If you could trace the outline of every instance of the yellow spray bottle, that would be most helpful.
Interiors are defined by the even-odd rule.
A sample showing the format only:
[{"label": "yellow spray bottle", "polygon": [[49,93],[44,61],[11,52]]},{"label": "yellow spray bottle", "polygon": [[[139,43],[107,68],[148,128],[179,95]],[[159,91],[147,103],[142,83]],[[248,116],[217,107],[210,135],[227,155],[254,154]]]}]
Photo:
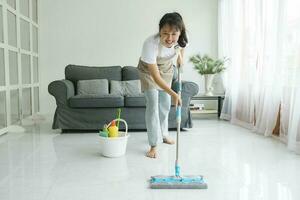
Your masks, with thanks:
[{"label": "yellow spray bottle", "polygon": [[111,123],[111,124],[108,129],[109,133],[109,137],[118,137],[118,127],[117,127],[114,119]]}]

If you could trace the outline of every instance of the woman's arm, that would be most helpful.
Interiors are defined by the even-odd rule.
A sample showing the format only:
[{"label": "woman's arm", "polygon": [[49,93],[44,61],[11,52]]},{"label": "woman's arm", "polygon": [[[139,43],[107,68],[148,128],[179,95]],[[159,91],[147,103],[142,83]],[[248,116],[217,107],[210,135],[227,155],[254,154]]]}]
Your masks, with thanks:
[{"label": "woman's arm", "polygon": [[156,64],[147,64],[150,74],[157,85],[165,91],[172,97],[173,97],[174,102],[177,107],[178,104],[181,105],[181,100],[176,92],[174,92],[162,78],[160,75],[158,68]]}]

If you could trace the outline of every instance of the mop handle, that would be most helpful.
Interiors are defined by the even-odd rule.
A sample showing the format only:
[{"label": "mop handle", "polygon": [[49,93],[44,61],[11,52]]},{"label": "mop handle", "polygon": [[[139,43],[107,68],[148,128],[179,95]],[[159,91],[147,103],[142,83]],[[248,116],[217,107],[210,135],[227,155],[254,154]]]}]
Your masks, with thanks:
[{"label": "mop handle", "polygon": [[[179,136],[180,132],[181,116],[181,105],[177,105],[176,110],[176,117],[177,127],[176,144],[176,153],[175,170],[175,176],[180,176],[179,158]],[[180,66],[178,64],[177,68],[178,72],[177,93],[181,99],[181,92],[182,88],[181,83]]]}]

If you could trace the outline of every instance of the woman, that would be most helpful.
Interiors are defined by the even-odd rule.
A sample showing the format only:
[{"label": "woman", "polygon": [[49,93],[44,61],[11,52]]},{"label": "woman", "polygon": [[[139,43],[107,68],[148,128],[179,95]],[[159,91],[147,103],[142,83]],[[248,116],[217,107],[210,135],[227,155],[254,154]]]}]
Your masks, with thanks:
[{"label": "woman", "polygon": [[160,135],[162,137],[162,141],[167,144],[174,144],[174,141],[168,135],[168,116],[171,104],[171,96],[175,105],[181,105],[181,100],[177,93],[171,89],[171,84],[173,76],[173,60],[176,59],[177,65],[181,66],[183,62],[183,56],[184,48],[187,44],[188,40],[186,34],[185,26],[182,18],[180,14],[176,12],[165,14],[161,19],[159,25],[159,33],[151,36],[145,40],[138,66],[139,74],[141,81],[142,90],[144,93],[146,101],[146,111],[145,115],[148,138],[150,149],[146,155],[151,158],[156,158],[157,154],[156,147],[159,140],[161,141]]}]

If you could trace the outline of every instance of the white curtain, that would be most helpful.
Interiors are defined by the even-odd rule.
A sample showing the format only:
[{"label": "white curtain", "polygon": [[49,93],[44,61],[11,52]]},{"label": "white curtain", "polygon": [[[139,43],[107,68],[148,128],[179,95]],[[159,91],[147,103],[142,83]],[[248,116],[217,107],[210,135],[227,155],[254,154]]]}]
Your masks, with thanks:
[{"label": "white curtain", "polygon": [[[271,135],[276,123],[279,107],[281,116],[280,123],[281,127],[280,134],[281,138],[288,143],[289,148],[297,152],[300,140],[299,125],[300,108],[299,86],[295,83],[300,80],[299,71],[299,52],[295,49],[299,49],[299,18],[295,17],[298,24],[292,27],[286,25],[289,24],[289,5],[293,5],[297,9],[296,0],[219,0],[219,57],[225,56],[230,58],[225,75],[225,83],[226,93],[221,118],[229,120],[233,123],[246,127],[257,133],[267,136]],[[294,61],[290,62],[291,56]]]},{"label": "white curtain", "polygon": [[[225,73],[225,79],[226,97],[224,103],[222,116],[220,117],[230,120],[234,123],[242,125],[251,128],[254,120],[254,112],[253,105],[254,107],[253,91],[254,87],[253,83],[255,68],[253,60],[256,57],[255,52],[244,48],[248,43],[256,44],[249,39],[250,33],[246,31],[244,15],[245,10],[244,2],[237,0],[230,0],[226,1],[220,1],[219,24],[219,56],[221,57],[225,56],[230,58],[230,63],[226,72]],[[252,45],[251,48],[255,48]]]},{"label": "white curtain", "polygon": [[285,18],[286,22],[284,28],[285,32],[284,43],[283,52],[284,50],[283,62],[285,65],[285,69],[283,75],[284,89],[282,95],[281,117],[280,136],[288,145],[289,149],[296,152],[300,154],[300,11],[299,13],[300,1],[298,0],[288,0],[286,4],[286,9]]}]

